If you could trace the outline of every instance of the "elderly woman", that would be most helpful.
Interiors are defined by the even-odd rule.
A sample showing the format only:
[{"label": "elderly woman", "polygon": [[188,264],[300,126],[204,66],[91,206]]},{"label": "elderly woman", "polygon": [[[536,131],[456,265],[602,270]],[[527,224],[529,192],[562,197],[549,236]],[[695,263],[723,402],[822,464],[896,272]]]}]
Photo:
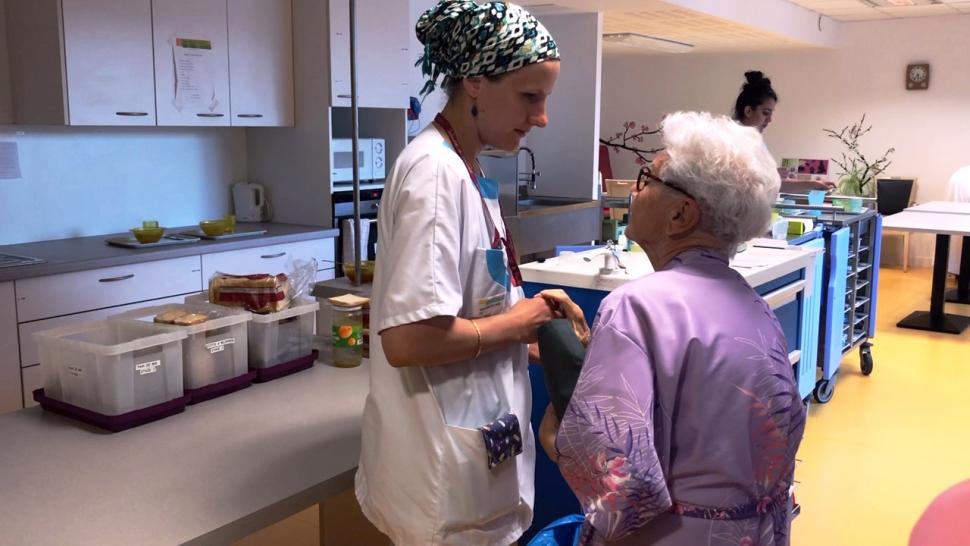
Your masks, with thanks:
[{"label": "elderly woman", "polygon": [[771,309],[728,263],[740,243],[765,232],[780,179],[757,130],[702,113],[675,113],[663,121],[664,152],[640,174],[631,202],[631,219],[626,233],[644,248],[656,272],[618,288],[603,301],[594,324],[584,366],[561,424],[548,410],[540,432],[541,441],[579,499],[585,513],[583,544],[676,545],[787,545],[794,457],[803,433],[805,415],[794,381],[783,332]]}]

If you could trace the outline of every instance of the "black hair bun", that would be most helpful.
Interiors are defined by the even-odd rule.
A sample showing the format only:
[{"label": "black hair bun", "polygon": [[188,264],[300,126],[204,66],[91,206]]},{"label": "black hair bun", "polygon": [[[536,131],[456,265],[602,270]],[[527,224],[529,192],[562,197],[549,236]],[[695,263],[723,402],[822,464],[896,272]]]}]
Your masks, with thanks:
[{"label": "black hair bun", "polygon": [[746,80],[749,85],[757,85],[762,83],[766,79],[761,71],[748,71],[744,73]]},{"label": "black hair bun", "polygon": [[771,88],[771,83],[770,79],[764,76],[763,72],[759,71],[745,71],[746,86]]}]

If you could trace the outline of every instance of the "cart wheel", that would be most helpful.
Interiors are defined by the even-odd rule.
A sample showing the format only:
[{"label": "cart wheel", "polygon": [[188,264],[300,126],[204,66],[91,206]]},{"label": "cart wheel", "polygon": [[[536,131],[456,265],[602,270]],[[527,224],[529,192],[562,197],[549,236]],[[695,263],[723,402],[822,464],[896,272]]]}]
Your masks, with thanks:
[{"label": "cart wheel", "polygon": [[865,343],[860,348],[860,365],[863,375],[867,376],[872,373],[874,365],[873,358],[871,352],[871,344]]},{"label": "cart wheel", "polygon": [[819,403],[823,404],[828,402],[833,398],[835,387],[835,377],[829,380],[823,379],[818,381],[813,392],[814,399]]}]

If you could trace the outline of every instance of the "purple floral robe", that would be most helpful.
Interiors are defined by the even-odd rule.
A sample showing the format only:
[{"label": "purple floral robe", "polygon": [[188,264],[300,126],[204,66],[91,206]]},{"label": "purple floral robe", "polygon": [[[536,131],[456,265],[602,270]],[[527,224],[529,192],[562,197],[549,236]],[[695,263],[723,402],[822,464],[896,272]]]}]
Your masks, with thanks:
[{"label": "purple floral robe", "polygon": [[583,369],[557,437],[560,469],[586,512],[583,544],[720,545],[788,545],[794,457],[803,434],[805,414],[794,380],[783,333],[772,311],[723,257],[711,251],[689,250],[679,255],[663,269],[611,292],[599,309]]}]

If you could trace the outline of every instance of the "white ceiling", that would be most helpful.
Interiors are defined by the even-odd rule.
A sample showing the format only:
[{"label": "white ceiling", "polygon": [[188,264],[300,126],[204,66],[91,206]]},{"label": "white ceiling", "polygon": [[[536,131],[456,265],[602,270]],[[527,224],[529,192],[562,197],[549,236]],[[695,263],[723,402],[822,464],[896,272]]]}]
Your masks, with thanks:
[{"label": "white ceiling", "polygon": [[[604,17],[604,33],[637,33],[692,44],[695,52],[712,51],[774,49],[788,47],[800,47],[806,45],[783,36],[695,11],[669,6],[634,12],[605,12]],[[622,52],[629,47],[604,43],[604,50],[611,52]]]},{"label": "white ceiling", "polygon": [[840,21],[853,21],[932,16],[970,14],[970,0],[788,0],[793,3],[813,11]]},{"label": "white ceiling", "polygon": [[[783,30],[787,25],[775,20],[790,17],[799,20],[797,25],[824,28],[846,22],[912,17],[970,14],[970,0],[752,0],[750,7],[756,12],[747,12],[744,2],[724,2],[738,6],[748,15],[762,14],[760,24],[753,24],[749,18],[730,16],[732,9],[713,9],[719,4],[685,0],[518,0],[537,14],[570,11],[602,11],[604,15],[604,33],[637,33],[692,44],[694,52],[760,50],[819,46]],[[623,54],[648,54],[659,52],[604,42],[604,52]],[[822,19],[816,21],[818,15],[827,16],[829,25]]]}]

